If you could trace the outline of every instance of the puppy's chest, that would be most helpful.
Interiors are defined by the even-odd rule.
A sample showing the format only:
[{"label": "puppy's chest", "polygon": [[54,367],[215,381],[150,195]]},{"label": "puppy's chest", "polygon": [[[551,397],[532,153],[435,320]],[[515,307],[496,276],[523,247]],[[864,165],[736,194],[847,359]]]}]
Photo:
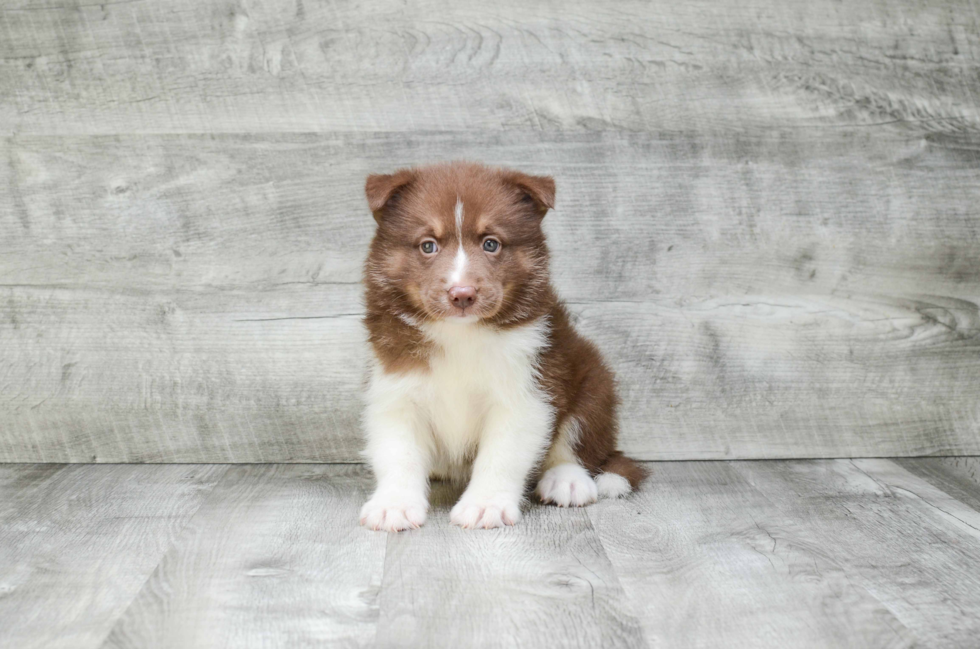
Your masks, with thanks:
[{"label": "puppy's chest", "polygon": [[426,410],[435,435],[447,441],[466,442],[478,437],[489,414],[496,408],[519,408],[527,399],[542,399],[536,378],[538,352],[545,342],[539,325],[511,332],[492,332],[466,326],[450,325],[429,332],[434,348],[429,360],[429,370],[421,378],[423,388],[419,405]]},{"label": "puppy's chest", "polygon": [[425,409],[436,433],[442,436],[467,436],[476,432],[475,428],[490,407],[501,403],[499,390],[495,388],[508,380],[504,372],[492,367],[481,367],[481,359],[475,354],[445,356],[437,353],[430,361],[429,371],[422,379],[424,387],[421,404]]}]

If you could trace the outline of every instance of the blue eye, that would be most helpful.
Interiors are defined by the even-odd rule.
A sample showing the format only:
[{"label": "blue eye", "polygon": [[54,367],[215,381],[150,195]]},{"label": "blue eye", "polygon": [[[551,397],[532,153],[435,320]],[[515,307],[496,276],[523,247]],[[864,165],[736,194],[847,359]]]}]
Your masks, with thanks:
[{"label": "blue eye", "polygon": [[493,253],[499,249],[500,245],[499,241],[493,239],[487,238],[483,243],[483,248],[486,252]]},{"label": "blue eye", "polygon": [[437,251],[437,245],[435,241],[431,240],[426,240],[421,243],[420,248],[423,253],[428,255],[433,254]]}]

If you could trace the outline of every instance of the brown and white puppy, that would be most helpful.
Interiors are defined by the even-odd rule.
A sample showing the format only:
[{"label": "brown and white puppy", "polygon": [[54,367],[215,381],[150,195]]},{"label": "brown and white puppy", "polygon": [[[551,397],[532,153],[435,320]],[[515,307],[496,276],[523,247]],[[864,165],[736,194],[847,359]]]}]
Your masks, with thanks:
[{"label": "brown and white puppy", "polygon": [[549,282],[548,253],[540,223],[555,201],[554,180],[470,163],[453,163],[369,176],[365,185],[368,202],[378,226],[365,267],[367,326],[374,355],[365,415],[367,457],[377,478],[377,490],[361,510],[361,523],[373,529],[393,531],[419,527],[427,518],[429,477],[470,480],[463,495],[451,511],[451,522],[467,528],[512,525],[521,518],[520,504],[530,477],[541,500],[561,506],[583,506],[602,496],[618,497],[634,489],[644,476],[643,467],[616,450],[617,426],[614,378],[595,346],[577,334]]}]

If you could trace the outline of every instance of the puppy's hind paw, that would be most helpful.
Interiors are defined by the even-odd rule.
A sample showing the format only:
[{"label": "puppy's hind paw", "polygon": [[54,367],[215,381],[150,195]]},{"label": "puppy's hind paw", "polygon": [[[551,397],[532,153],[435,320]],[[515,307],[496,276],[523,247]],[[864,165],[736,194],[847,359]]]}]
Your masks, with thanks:
[{"label": "puppy's hind paw", "polygon": [[596,502],[598,495],[598,489],[596,483],[589,474],[582,466],[572,463],[564,463],[549,469],[539,480],[536,491],[543,503],[552,503],[561,507],[582,506]]}]

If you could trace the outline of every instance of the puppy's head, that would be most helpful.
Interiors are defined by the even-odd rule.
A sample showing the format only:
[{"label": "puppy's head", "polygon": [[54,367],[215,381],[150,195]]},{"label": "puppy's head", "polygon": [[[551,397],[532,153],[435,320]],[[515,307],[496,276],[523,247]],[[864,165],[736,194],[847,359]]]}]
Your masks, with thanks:
[{"label": "puppy's head", "polygon": [[370,175],[365,185],[368,202],[378,225],[366,266],[369,308],[384,310],[409,322],[441,320],[463,323],[482,321],[503,325],[517,323],[541,315],[549,306],[548,254],[541,226],[542,218],[554,204],[555,186],[551,177],[533,176],[514,171],[459,162],[404,170],[388,175]]}]

